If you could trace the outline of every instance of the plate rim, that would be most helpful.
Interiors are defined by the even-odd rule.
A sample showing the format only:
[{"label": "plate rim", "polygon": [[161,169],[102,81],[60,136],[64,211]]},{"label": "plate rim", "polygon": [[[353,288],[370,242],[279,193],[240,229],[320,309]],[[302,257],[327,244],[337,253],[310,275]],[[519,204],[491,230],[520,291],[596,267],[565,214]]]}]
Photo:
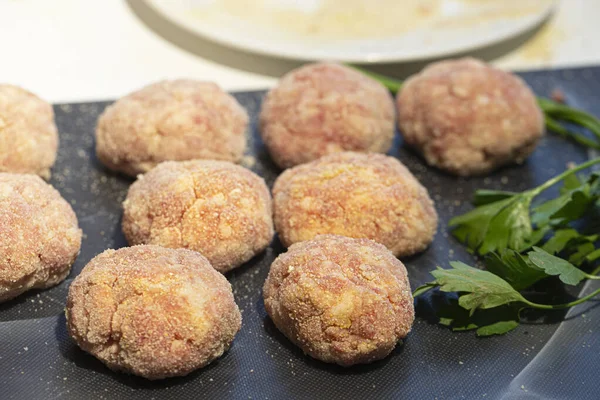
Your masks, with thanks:
[{"label": "plate rim", "polygon": [[231,40],[216,33],[210,29],[205,29],[199,24],[194,24],[187,18],[183,17],[171,7],[165,7],[160,0],[145,0],[146,4],[156,13],[167,19],[171,23],[196,36],[229,48],[252,54],[292,61],[312,62],[326,60],[346,63],[365,64],[396,63],[424,61],[448,57],[454,55],[474,51],[513,39],[524,33],[536,28],[553,15],[559,4],[559,0],[551,0],[546,8],[530,20],[523,23],[518,28],[497,36],[481,40],[470,45],[460,45],[450,46],[442,50],[412,55],[402,55],[398,53],[391,53],[367,54],[360,56],[337,57],[324,58],[291,50],[274,49],[270,47],[259,47],[245,42],[241,43]]}]

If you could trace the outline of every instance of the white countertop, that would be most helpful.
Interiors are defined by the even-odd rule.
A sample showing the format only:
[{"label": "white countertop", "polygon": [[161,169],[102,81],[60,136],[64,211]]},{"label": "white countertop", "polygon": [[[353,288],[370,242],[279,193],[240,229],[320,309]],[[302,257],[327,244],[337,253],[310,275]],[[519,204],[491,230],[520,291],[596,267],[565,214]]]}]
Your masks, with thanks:
[{"label": "white countertop", "polygon": [[[229,91],[266,88],[273,85],[277,77],[299,64],[293,62],[252,55],[223,47],[195,37],[164,20],[146,7],[142,0],[112,0],[92,1],[70,0],[2,0],[0,4],[0,36],[1,44],[0,81],[23,86],[51,102],[60,102],[113,99],[158,79],[185,77],[215,81]],[[596,21],[600,15],[600,0],[562,0],[561,6],[550,22],[532,37],[496,48],[482,51],[480,55],[505,68],[522,69],[600,64],[600,24]],[[385,66],[398,72],[399,77],[410,70],[409,65]]]}]

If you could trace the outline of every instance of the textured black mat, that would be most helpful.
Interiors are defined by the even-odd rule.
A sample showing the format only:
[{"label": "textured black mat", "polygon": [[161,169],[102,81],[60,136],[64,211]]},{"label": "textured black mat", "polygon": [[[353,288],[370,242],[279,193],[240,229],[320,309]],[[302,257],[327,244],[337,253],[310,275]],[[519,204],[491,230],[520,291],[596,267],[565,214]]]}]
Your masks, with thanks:
[{"label": "textured black mat", "polygon": [[[62,313],[69,282],[93,256],[108,248],[118,248],[126,245],[120,230],[121,202],[131,181],[105,171],[93,155],[95,119],[108,103],[56,105],[57,121],[61,136],[59,159],[51,182],[74,207],[85,235],[82,250],[69,280],[50,290],[27,294],[0,306],[0,399],[106,398],[163,399],[188,398],[237,398],[241,399],[324,398],[354,399],[383,398],[437,399],[482,398],[489,399],[552,398],[596,399],[600,393],[599,366],[600,308],[591,303],[571,311],[566,322],[558,324],[565,314],[532,315],[530,321],[507,336],[479,339],[472,333],[455,333],[431,323],[427,301],[419,301],[417,319],[411,335],[387,359],[371,365],[344,369],[307,358],[277,332],[264,311],[261,289],[271,262],[283,249],[277,241],[262,255],[228,275],[243,315],[243,327],[229,352],[210,366],[187,377],[155,382],[111,372],[98,361],[77,348],[68,338]],[[404,162],[431,192],[441,218],[440,229],[433,245],[424,254],[405,260],[413,288],[429,280],[429,271],[437,265],[447,266],[450,258],[472,262],[471,256],[447,234],[445,224],[452,215],[469,209],[468,201],[476,188],[501,188],[507,190],[522,190],[543,181],[564,169],[567,163],[584,161],[590,155],[577,147],[550,134],[525,166],[505,168],[489,177],[468,180],[451,177],[425,167],[421,160],[402,146],[398,136],[391,154]],[[531,72],[523,75],[539,94],[548,95],[555,87],[564,91],[570,104],[600,114],[600,67],[568,70]],[[263,92],[235,94],[252,116],[251,151],[256,160],[252,168],[271,184],[278,173],[257,136],[256,120]]]}]

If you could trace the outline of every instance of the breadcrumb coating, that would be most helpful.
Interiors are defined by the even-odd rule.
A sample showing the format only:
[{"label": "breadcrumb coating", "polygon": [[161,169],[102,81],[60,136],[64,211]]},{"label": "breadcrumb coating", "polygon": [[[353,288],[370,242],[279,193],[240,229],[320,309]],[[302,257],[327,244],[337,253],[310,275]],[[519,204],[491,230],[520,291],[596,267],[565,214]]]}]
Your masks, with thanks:
[{"label": "breadcrumb coating", "polygon": [[350,237],[371,239],[384,245],[399,257],[409,256],[425,249],[432,241],[437,229],[438,218],[433,203],[427,191],[402,163],[394,158],[379,154],[345,152],[326,156],[318,160],[286,170],[276,181],[273,188],[274,204],[274,223],[280,239],[285,246],[311,239],[320,234],[336,234]]},{"label": "breadcrumb coating", "polygon": [[208,260],[199,253],[183,249],[169,249],[156,246],[137,246],[115,250],[108,250],[92,259],[72,284],[69,290],[66,309],[67,325],[70,335],[82,349],[92,354],[113,370],[127,372],[150,379],[159,379],[175,376],[182,376],[206,365],[223,354],[229,347],[241,326],[241,315],[233,297],[231,286],[223,276],[212,268]]},{"label": "breadcrumb coating", "polygon": [[59,141],[57,129],[54,120],[54,113],[51,105],[33,94],[19,87],[6,84],[0,84],[0,172],[25,173],[36,174],[46,179],[50,179],[50,170],[56,159]]},{"label": "breadcrumb coating", "polygon": [[286,168],[311,161],[327,154],[344,151],[377,152],[385,153],[391,148],[395,130],[395,115],[393,99],[385,87],[373,79],[353,69],[341,65],[329,63],[321,63],[308,65],[292,71],[283,77],[277,86],[269,92],[263,104],[260,116],[260,130],[262,138],[276,164],[282,168]]},{"label": "breadcrumb coating", "polygon": [[26,174],[0,173],[0,302],[13,298],[31,289],[47,288],[57,284],[66,278],[80,250],[82,233],[78,226],[77,218],[71,207],[54,188],[35,175]]},{"label": "breadcrumb coating", "polygon": [[544,133],[544,117],[533,93],[523,80],[515,75],[492,67],[480,61],[470,58],[436,62],[408,80],[397,97],[397,104],[399,115],[399,126],[405,141],[423,155],[428,164],[461,176],[485,174],[501,166],[513,163],[522,163],[533,151]]},{"label": "breadcrumb coating", "polygon": [[246,140],[245,132],[248,124],[248,116],[246,112],[236,100],[213,83],[181,79],[154,83],[126,96],[107,108],[99,118],[96,133],[96,153],[101,162],[110,169],[134,176],[148,171],[162,161],[174,160],[209,159],[223,160],[235,162],[240,161],[245,150]]},{"label": "breadcrumb coating", "polygon": [[249,170],[231,163],[220,161],[197,160],[184,162],[165,162],[141,177],[131,186],[124,204],[123,231],[130,244],[152,244],[173,248],[186,248],[200,252],[209,259],[214,268],[224,273],[245,263],[268,246],[274,234],[272,218],[272,199],[264,180]]},{"label": "breadcrumb coating", "polygon": [[414,305],[406,269],[385,247],[367,239],[354,239],[333,235],[321,235],[312,240],[295,244],[273,262],[263,290],[265,307],[269,315],[280,331],[307,354],[322,361],[347,366],[372,362],[386,357],[394,348],[399,340],[407,336],[414,320]]}]

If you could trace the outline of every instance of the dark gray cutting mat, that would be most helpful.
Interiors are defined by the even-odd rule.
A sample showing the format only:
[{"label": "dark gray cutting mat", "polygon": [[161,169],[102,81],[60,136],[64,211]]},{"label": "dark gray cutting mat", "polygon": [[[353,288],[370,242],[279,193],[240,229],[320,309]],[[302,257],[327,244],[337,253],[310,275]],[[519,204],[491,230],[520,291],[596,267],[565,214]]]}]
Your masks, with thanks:
[{"label": "dark gray cutting mat", "polygon": [[[508,335],[481,339],[471,333],[454,333],[431,322],[428,300],[419,301],[417,317],[412,334],[387,359],[370,365],[345,369],[316,361],[304,356],[277,331],[267,317],[262,302],[261,289],[271,261],[283,250],[277,239],[267,251],[236,271],[228,274],[243,316],[243,326],[229,352],[211,365],[186,377],[154,382],[109,371],[97,360],[78,349],[68,337],[62,312],[69,283],[92,257],[106,249],[124,247],[126,243],[120,229],[121,204],[131,180],[106,172],[95,158],[93,133],[96,119],[108,103],[58,104],[55,109],[61,139],[59,158],[51,182],[74,207],[85,235],[82,250],[69,279],[54,289],[27,294],[0,306],[0,399],[106,398],[150,399],[201,398],[277,399],[288,398],[336,398],[485,399],[556,398],[596,399],[600,394],[599,365],[600,308],[591,303],[570,312],[567,323],[559,324],[563,313],[529,315],[529,322]],[[563,170],[568,162],[581,162],[589,156],[585,151],[550,134],[525,166],[506,168],[488,177],[468,180],[451,177],[425,167],[419,158],[403,147],[398,136],[391,154],[404,162],[430,191],[441,218],[440,229],[432,246],[423,254],[405,260],[413,288],[430,280],[429,271],[438,265],[447,266],[449,259],[472,260],[461,245],[448,236],[445,226],[450,217],[469,208],[468,201],[476,188],[497,188],[519,191],[541,182]],[[569,103],[600,115],[600,68],[522,73],[538,94],[548,95],[557,87],[564,92]],[[264,92],[236,93],[237,99],[247,108],[252,118],[250,154],[257,160],[251,168],[271,184],[278,173],[257,135],[256,120]],[[549,301],[561,301],[573,294],[563,293]]]}]

